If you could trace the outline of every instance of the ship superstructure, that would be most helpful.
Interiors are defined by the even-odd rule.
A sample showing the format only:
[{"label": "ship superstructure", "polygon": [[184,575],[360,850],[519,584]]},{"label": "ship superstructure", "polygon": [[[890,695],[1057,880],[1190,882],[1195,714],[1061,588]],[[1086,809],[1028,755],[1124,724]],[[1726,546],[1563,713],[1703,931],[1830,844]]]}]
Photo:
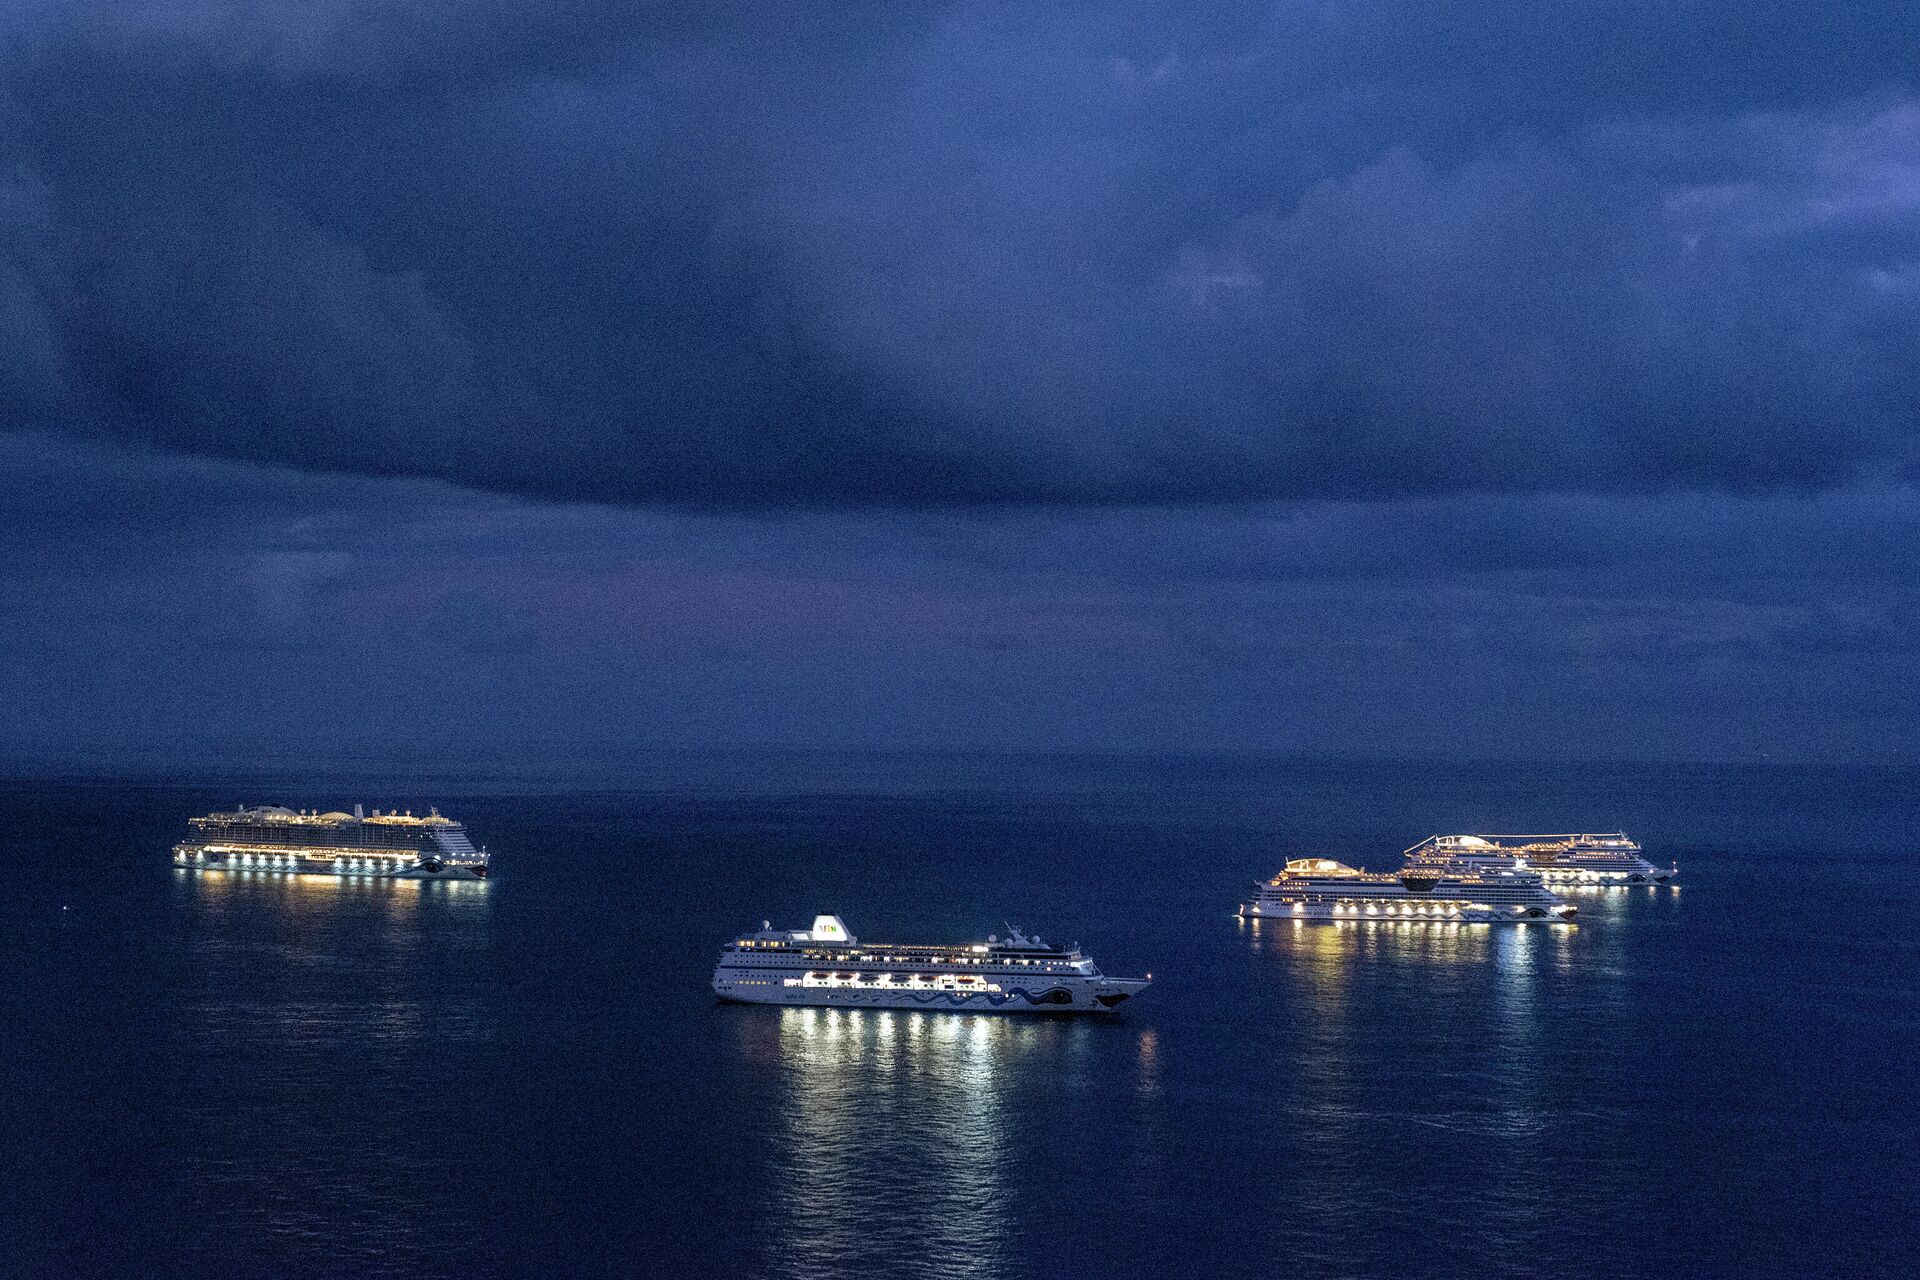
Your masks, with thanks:
[{"label": "ship superstructure", "polygon": [[368,816],[358,804],[353,812],[302,810],[267,804],[189,818],[190,835],[173,847],[173,865],[191,869],[423,879],[486,879],[490,857],[484,848],[475,848],[462,824],[431,809],[426,816],[376,810]]},{"label": "ship superstructure", "polygon": [[860,943],[837,915],[820,915],[807,930],[774,930],[768,924],[723,946],[713,978],[713,989],[722,1000],[751,1003],[969,1012],[1110,1012],[1147,986],[1150,979],[1107,978],[1078,947],[1060,948],[1011,928],[1007,937],[990,936],[985,942],[952,946]]},{"label": "ship superstructure", "polygon": [[1677,873],[1677,866],[1659,867],[1645,858],[1641,846],[1622,832],[1521,835],[1433,835],[1404,852],[1409,864],[1471,866],[1489,860],[1522,858],[1549,882],[1599,884],[1641,884],[1669,882]]},{"label": "ship superstructure", "polygon": [[1546,888],[1540,875],[1516,858],[1504,858],[1504,864],[1472,868],[1411,867],[1398,874],[1371,873],[1328,858],[1309,857],[1289,860],[1281,872],[1257,886],[1253,897],[1239,908],[1243,917],[1258,919],[1280,918],[1306,921],[1488,923],[1564,922],[1572,919],[1577,910]]}]

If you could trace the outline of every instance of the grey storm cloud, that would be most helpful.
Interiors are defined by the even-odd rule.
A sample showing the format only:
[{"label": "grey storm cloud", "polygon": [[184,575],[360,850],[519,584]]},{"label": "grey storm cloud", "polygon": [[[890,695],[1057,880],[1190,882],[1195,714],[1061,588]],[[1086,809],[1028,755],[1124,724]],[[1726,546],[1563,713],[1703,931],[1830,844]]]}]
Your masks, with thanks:
[{"label": "grey storm cloud", "polygon": [[787,5],[174,3],[16,5],[0,18],[0,408],[6,423],[295,468],[424,476],[534,497],[693,506],[1123,504],[1403,497],[1469,491],[1632,491],[1825,486],[1913,465],[1920,333],[1920,126],[1908,98],[1913,7],[1867,3],[1807,18],[1799,6],[1361,3],[1090,7]]}]

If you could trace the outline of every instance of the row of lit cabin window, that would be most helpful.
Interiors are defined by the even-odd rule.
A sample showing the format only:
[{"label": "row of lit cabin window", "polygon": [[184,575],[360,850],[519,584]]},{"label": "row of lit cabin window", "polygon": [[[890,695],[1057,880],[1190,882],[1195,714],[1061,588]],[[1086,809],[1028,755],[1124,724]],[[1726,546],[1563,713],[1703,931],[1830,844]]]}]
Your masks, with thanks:
[{"label": "row of lit cabin window", "polygon": [[[298,846],[315,836],[315,832],[295,830],[280,831],[246,827],[210,827],[203,830],[196,842],[207,843],[245,843],[280,846]],[[389,847],[378,842],[411,834],[355,830],[328,834],[329,838],[335,838],[337,847]],[[416,841],[402,847],[412,849],[434,847],[431,835],[422,832]]]},{"label": "row of lit cabin window", "polygon": [[[1476,891],[1489,901],[1519,902],[1531,904],[1539,901],[1543,890],[1528,886],[1482,886]],[[1279,890],[1269,895],[1285,902],[1302,901],[1324,903],[1331,901],[1325,896],[1326,890],[1307,889]],[[1391,899],[1396,905],[1403,901],[1421,902],[1442,905],[1449,903],[1476,904],[1478,900],[1433,898],[1424,897],[1412,899]],[[1331,900],[1345,903],[1353,900],[1342,897]]]},{"label": "row of lit cabin window", "polygon": [[864,985],[872,987],[889,988],[919,983],[938,985],[944,983],[965,984],[965,989],[999,992],[1001,987],[975,975],[925,974],[896,975],[888,973],[872,974],[809,972],[803,979],[787,978],[783,985]]},{"label": "row of lit cabin window", "polygon": [[[1053,960],[1040,960],[986,955],[978,956],[947,956],[917,957],[880,953],[810,951],[800,952],[803,958],[818,959],[849,960],[866,963],[932,963],[946,965],[1003,965],[1070,964],[1065,957]],[[786,943],[742,939],[734,944],[740,948],[786,949]]]},{"label": "row of lit cabin window", "polygon": [[421,850],[366,849],[362,850],[317,850],[261,845],[248,846],[218,845],[199,850],[189,850],[189,856],[218,852],[233,855],[249,855],[256,854],[312,861],[338,861],[344,858],[404,860],[419,857]]},{"label": "row of lit cabin window", "polygon": [[[814,952],[803,952],[803,958],[848,961],[866,964],[932,963],[946,965],[1014,966],[1055,965],[1070,967],[1070,962],[1064,960],[1046,961],[1018,958],[954,957],[911,957],[879,954],[869,955],[851,955]],[[741,946],[753,945],[741,942]]]},{"label": "row of lit cabin window", "polygon": [[[1375,904],[1369,904],[1363,907],[1350,902],[1342,901],[1330,905],[1334,914],[1398,916],[1402,917],[1456,915],[1460,913],[1461,907],[1454,905],[1429,904],[1389,906],[1382,907]],[[1292,908],[1295,913],[1301,913],[1304,904],[1295,901]],[[1466,903],[1466,907],[1484,906],[1480,904]]]}]

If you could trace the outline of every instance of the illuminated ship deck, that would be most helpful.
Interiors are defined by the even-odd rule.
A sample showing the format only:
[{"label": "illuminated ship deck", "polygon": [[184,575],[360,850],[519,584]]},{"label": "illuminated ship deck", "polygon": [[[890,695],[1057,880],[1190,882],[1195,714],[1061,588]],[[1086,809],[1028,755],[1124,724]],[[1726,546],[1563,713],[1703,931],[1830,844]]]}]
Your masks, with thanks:
[{"label": "illuminated ship deck", "polygon": [[1398,874],[1370,873],[1324,857],[1289,860],[1282,872],[1257,886],[1254,896],[1240,907],[1239,915],[1253,919],[1280,918],[1308,921],[1491,923],[1565,922],[1578,910],[1546,888],[1540,875],[1517,859],[1504,859],[1505,865],[1470,870],[1412,867]]},{"label": "illuminated ship deck", "polygon": [[984,943],[949,946],[859,943],[837,916],[822,915],[809,930],[774,930],[767,925],[724,946],[713,979],[713,990],[723,1000],[746,1003],[975,1012],[1109,1012],[1148,985],[1147,979],[1108,978],[1077,947],[1060,949],[1012,930],[1007,940],[991,937]]},{"label": "illuminated ship deck", "polygon": [[1672,881],[1678,866],[1658,867],[1644,857],[1641,846],[1622,832],[1524,835],[1434,835],[1404,851],[1409,864],[1470,866],[1481,860],[1522,858],[1549,882],[1599,884],[1646,884]]},{"label": "illuminated ship deck", "polygon": [[190,835],[173,847],[173,865],[185,869],[421,879],[486,879],[490,854],[472,844],[463,825],[432,810],[424,816],[375,810],[369,817],[357,804],[353,813],[305,811],[278,806],[243,807],[189,819]]}]

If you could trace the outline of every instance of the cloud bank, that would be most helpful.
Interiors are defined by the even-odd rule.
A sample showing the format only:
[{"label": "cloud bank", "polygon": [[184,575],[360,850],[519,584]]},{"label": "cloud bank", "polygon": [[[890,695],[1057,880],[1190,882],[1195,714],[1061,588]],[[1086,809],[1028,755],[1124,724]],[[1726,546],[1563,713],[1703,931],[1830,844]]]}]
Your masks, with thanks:
[{"label": "cloud bank", "polygon": [[258,4],[14,5],[0,22],[0,425],[302,469],[419,476],[534,498],[703,508],[1183,505],[1485,493],[1810,489],[1912,473],[1920,398],[1920,111],[1910,95],[1911,5],[1848,5],[1810,30],[1792,6],[1363,3],[1017,9],[988,5]]}]

